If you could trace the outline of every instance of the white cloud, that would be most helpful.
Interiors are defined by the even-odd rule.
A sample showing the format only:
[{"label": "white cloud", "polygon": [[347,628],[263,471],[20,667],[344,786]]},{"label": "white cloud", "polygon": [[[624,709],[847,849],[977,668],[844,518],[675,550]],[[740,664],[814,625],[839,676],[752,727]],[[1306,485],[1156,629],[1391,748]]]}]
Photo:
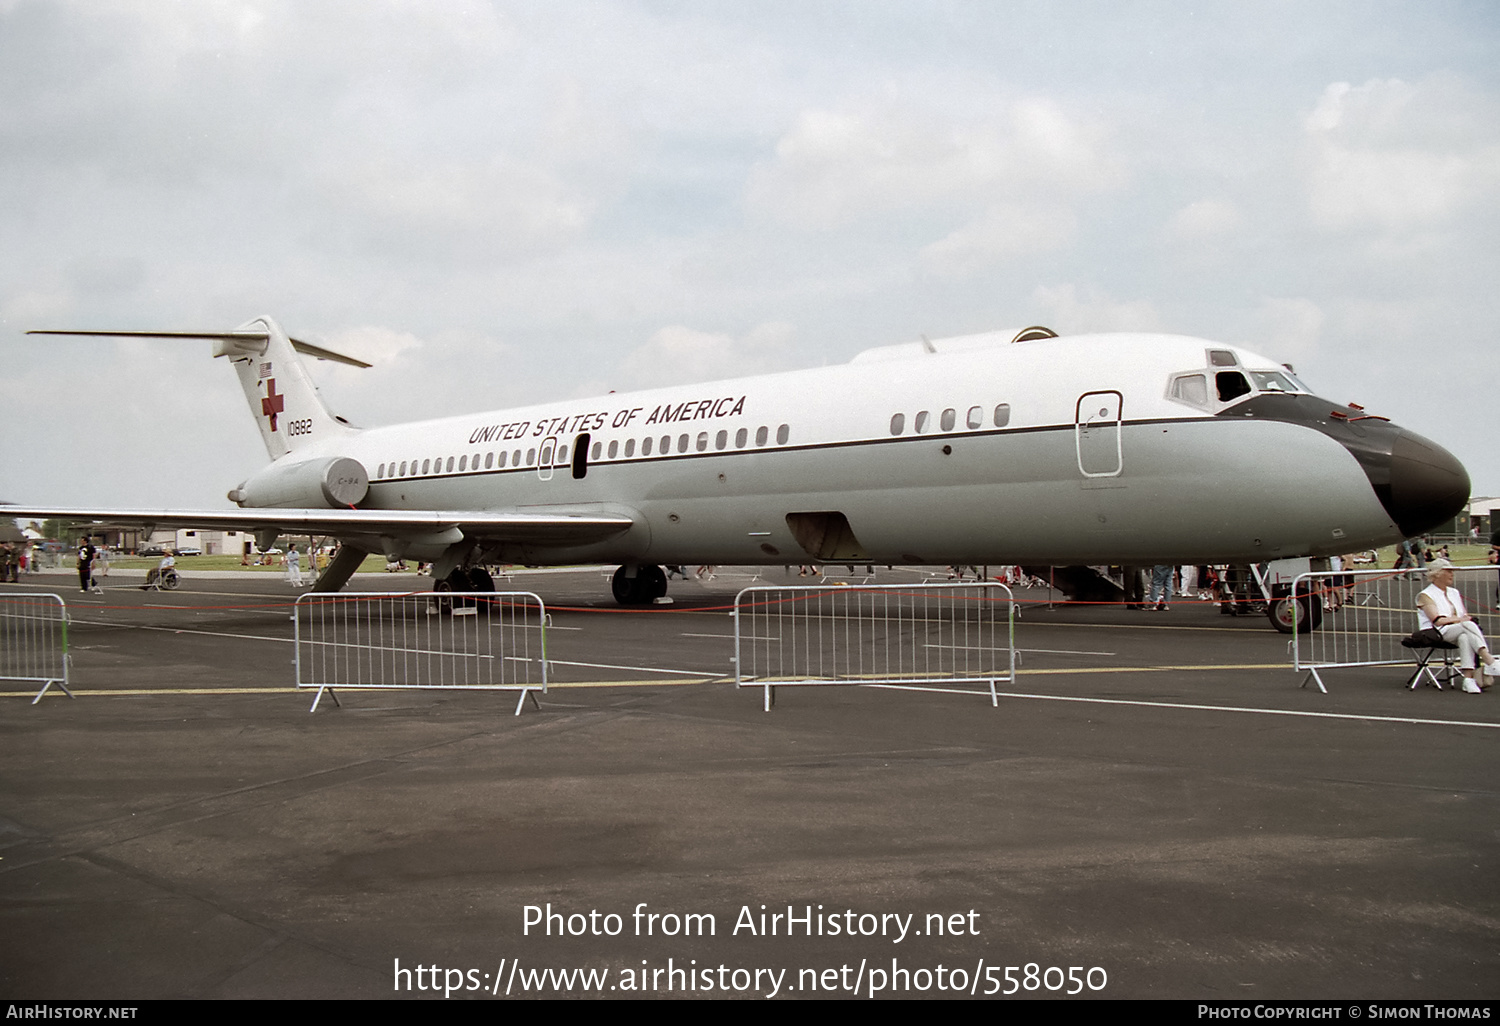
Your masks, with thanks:
[{"label": "white cloud", "polygon": [[328,226],[346,240],[362,247],[373,243],[414,249],[427,258],[485,258],[502,262],[554,248],[577,236],[585,227],[592,209],[589,201],[542,167],[496,159],[480,163],[373,162],[356,168],[342,163],[323,172],[324,214],[338,211]]},{"label": "white cloud", "polygon": [[1166,232],[1169,237],[1182,241],[1204,240],[1224,236],[1237,230],[1244,225],[1244,218],[1236,204],[1222,200],[1205,198],[1193,202],[1177,211],[1167,223]]},{"label": "white cloud", "polygon": [[782,323],[768,323],[757,326],[739,340],[728,334],[705,332],[679,325],[665,327],[654,333],[646,343],[626,355],[619,363],[626,384],[641,387],[693,382],[773,371],[781,368],[788,345],[794,333],[790,325]]},{"label": "white cloud", "polygon": [[1042,322],[1060,334],[1115,331],[1162,331],[1162,319],[1153,305],[1147,300],[1119,301],[1095,293],[1086,288],[1080,297],[1078,287],[1071,283],[1054,286],[1039,286],[1033,291],[1032,302],[1047,313]]},{"label": "white cloud", "polygon": [[758,164],[751,172],[747,194],[749,206],[778,220],[822,229],[914,212],[988,210],[997,196],[1033,198],[1053,202],[1106,189],[1119,180],[1119,170],[1104,145],[1103,130],[1046,99],[976,104],[981,116],[962,121],[935,111],[891,106],[857,109],[807,108],[776,145],[774,158]]},{"label": "white cloud", "polygon": [[1001,260],[1060,250],[1070,243],[1077,232],[1077,218],[1070,209],[1059,205],[998,204],[989,208],[983,215],[940,240],[922,248],[918,254],[918,264],[922,269],[940,276],[959,278],[970,276]]},{"label": "white cloud", "polygon": [[1297,297],[1283,298],[1269,297],[1261,301],[1253,320],[1258,329],[1255,340],[1249,344],[1249,348],[1282,362],[1308,358],[1319,350],[1326,318],[1320,306],[1310,299]]},{"label": "white cloud", "polygon": [[1495,102],[1452,79],[1437,77],[1413,84],[1398,79],[1372,80],[1357,88],[1344,81],[1329,85],[1304,123],[1308,147],[1308,203],[1315,223],[1325,229],[1373,229],[1384,233],[1403,234],[1443,227],[1493,197],[1500,180],[1500,111]]}]

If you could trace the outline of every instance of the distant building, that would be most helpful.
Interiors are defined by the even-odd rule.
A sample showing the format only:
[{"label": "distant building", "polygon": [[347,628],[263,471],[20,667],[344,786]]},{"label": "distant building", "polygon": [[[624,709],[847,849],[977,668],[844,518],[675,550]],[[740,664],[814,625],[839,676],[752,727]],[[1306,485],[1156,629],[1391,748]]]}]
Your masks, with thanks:
[{"label": "distant building", "polygon": [[1481,540],[1488,542],[1491,533],[1497,525],[1496,515],[1500,508],[1500,497],[1476,497],[1471,499],[1468,509],[1470,525]]}]

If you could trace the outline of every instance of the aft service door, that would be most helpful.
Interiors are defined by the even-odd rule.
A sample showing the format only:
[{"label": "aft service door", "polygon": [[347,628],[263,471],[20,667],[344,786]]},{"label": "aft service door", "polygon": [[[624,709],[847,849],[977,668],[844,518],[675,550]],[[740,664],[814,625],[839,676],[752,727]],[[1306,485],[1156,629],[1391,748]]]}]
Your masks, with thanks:
[{"label": "aft service door", "polygon": [[1079,398],[1075,412],[1075,435],[1077,462],[1080,473],[1087,478],[1116,477],[1122,472],[1122,394],[1111,390],[1086,393]]}]

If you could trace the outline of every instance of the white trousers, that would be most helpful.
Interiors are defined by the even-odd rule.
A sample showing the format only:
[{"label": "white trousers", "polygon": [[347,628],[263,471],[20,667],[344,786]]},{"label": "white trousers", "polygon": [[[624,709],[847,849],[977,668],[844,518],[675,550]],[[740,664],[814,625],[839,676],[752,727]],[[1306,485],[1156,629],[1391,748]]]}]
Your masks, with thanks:
[{"label": "white trousers", "polygon": [[1478,650],[1488,648],[1487,641],[1478,626],[1472,620],[1463,622],[1448,624],[1438,628],[1439,632],[1446,641],[1457,646],[1459,650],[1460,668],[1469,670],[1476,669]]}]

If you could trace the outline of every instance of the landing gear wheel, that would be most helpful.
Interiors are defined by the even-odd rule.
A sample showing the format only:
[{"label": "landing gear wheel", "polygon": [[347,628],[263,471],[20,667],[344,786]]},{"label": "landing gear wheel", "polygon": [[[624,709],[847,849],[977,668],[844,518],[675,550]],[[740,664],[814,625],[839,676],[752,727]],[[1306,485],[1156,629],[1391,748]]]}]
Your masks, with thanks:
[{"label": "landing gear wheel", "polygon": [[666,574],[658,565],[646,565],[641,567],[638,572],[638,578],[649,582],[649,601],[665,596],[668,589]]},{"label": "landing gear wheel", "polygon": [[433,582],[433,591],[436,598],[437,611],[441,615],[451,615],[454,600],[448,595],[453,589],[452,585],[447,578]]},{"label": "landing gear wheel", "polygon": [[496,591],[493,579],[486,569],[481,566],[472,566],[467,571],[467,590],[478,592],[492,592]]},{"label": "landing gear wheel", "polygon": [[1315,597],[1304,594],[1294,597],[1289,593],[1277,593],[1267,607],[1267,615],[1273,625],[1279,632],[1289,634],[1294,632],[1304,634],[1318,628],[1322,619],[1322,607]]},{"label": "landing gear wheel", "polygon": [[611,586],[615,600],[622,606],[636,606],[649,605],[657,598],[665,595],[667,588],[666,576],[658,565],[643,565],[637,568],[635,577],[626,577],[626,567],[620,567],[613,576]]}]

